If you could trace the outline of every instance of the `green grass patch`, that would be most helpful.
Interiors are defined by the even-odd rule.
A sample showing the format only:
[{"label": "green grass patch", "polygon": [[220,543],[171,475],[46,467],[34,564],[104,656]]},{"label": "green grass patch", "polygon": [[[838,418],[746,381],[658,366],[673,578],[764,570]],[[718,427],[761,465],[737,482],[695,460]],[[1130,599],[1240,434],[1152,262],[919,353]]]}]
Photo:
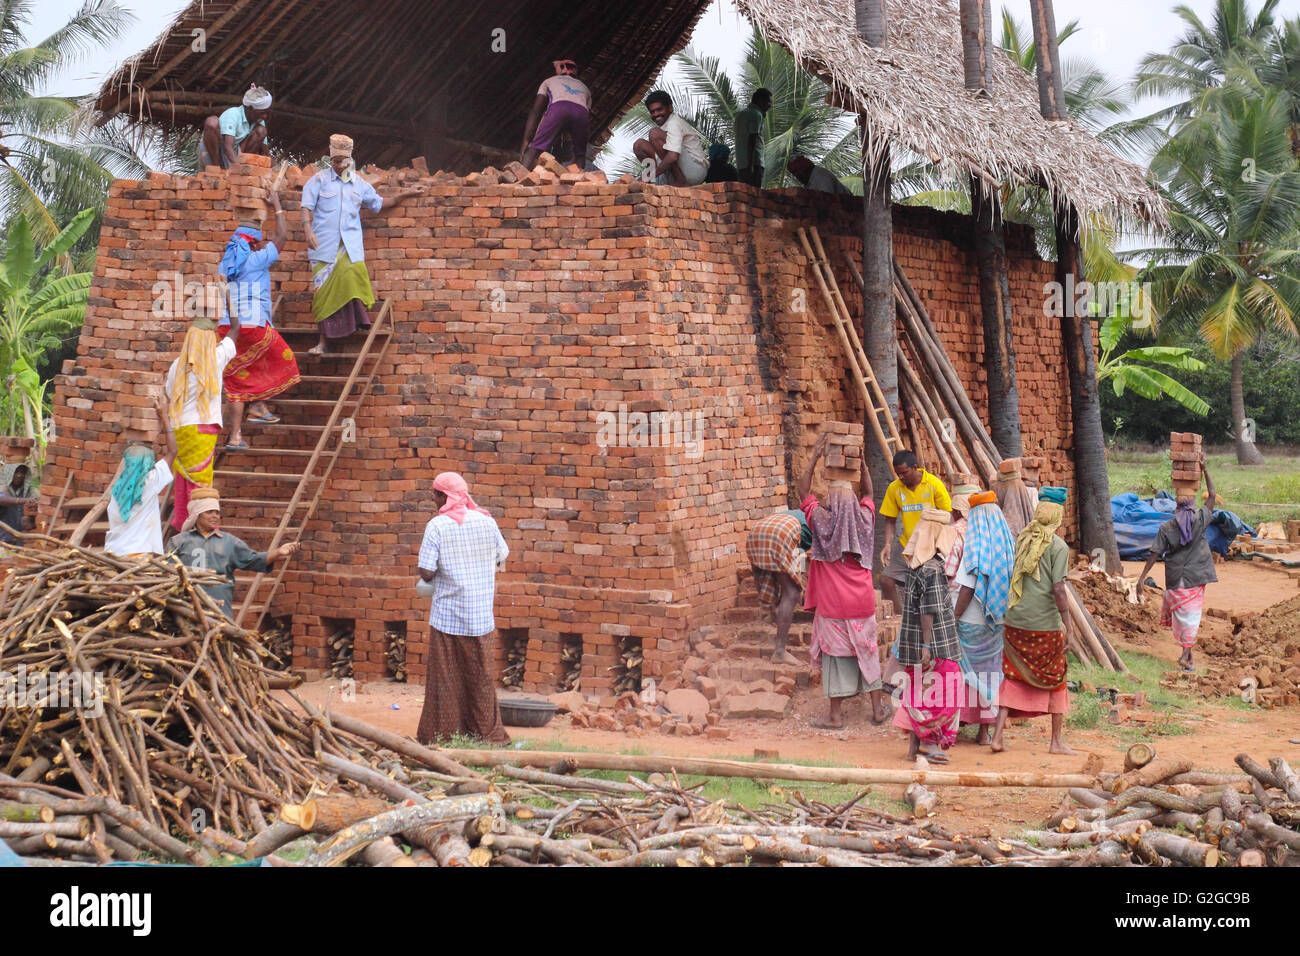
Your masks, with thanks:
[{"label": "green grass patch", "polygon": [[[1233,454],[1213,454],[1207,457],[1207,465],[1215,481],[1216,491],[1224,500],[1226,507],[1252,526],[1264,521],[1281,521],[1300,517],[1300,456],[1265,455],[1264,464],[1257,466],[1239,466]],[[1171,491],[1170,463],[1167,451],[1145,452],[1112,449],[1107,460],[1111,495],[1132,491],[1142,497],[1149,497],[1159,490]]]}]

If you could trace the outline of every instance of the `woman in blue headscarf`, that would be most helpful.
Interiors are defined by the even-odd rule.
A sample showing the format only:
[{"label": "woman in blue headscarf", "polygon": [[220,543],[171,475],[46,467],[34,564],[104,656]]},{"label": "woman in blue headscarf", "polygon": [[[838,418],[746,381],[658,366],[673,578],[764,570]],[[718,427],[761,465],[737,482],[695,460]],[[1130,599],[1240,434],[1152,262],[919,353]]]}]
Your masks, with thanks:
[{"label": "woman in blue headscarf", "polygon": [[961,654],[960,664],[967,687],[967,703],[962,709],[960,722],[979,725],[976,743],[986,745],[997,714],[997,694],[1002,680],[1003,620],[1009,597],[1010,582],[1015,556],[1015,540],[993,491],[969,495],[970,508],[961,559],[953,580],[958,589],[955,610]]},{"label": "woman in blue headscarf", "polygon": [[[224,397],[231,403],[230,427],[227,448],[244,449],[248,447],[242,435],[245,403],[252,403],[250,424],[272,424],[279,421],[266,404],[266,400],[279,394],[301,380],[295,355],[272,325],[271,267],[279,258],[288,231],[275,190],[267,190],[267,201],[241,193],[234,196],[233,203],[240,219],[239,224],[228,240],[219,269],[228,286],[227,307],[234,307],[239,320],[236,357],[226,366],[223,382]],[[268,202],[274,215],[273,227],[266,233],[261,227]],[[217,330],[220,337],[226,334],[228,321]]]},{"label": "woman in blue headscarf", "polygon": [[158,495],[173,482],[173,463],[177,453],[176,437],[169,420],[168,402],[165,396],[156,399],[155,409],[159,417],[160,431],[168,447],[162,459],[156,460],[152,446],[133,444],[126,449],[119,474],[111,489],[107,512],[109,527],[105,540],[105,552],[121,557],[136,558],[163,553],[162,526]]}]

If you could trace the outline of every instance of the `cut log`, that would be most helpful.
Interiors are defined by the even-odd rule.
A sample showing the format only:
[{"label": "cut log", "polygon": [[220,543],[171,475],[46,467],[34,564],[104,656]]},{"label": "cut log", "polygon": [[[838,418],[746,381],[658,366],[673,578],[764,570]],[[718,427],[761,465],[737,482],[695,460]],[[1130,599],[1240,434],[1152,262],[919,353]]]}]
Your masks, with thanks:
[{"label": "cut log", "polygon": [[381,793],[387,794],[395,800],[421,802],[425,800],[425,796],[405,786],[377,771],[329,753],[322,753],[319,759],[322,764],[337,772],[343,778],[353,780]]},{"label": "cut log", "polygon": [[[923,783],[927,786],[1091,788],[1095,778],[1081,774],[1048,774],[1033,772],[982,773],[943,771],[917,771],[877,768],[844,768],[762,763],[723,759],[656,755],[608,754],[579,752],[566,755],[581,769],[690,774],[713,776],[804,781],[858,785]],[[550,766],[555,760],[555,753],[542,751],[460,749],[444,751],[449,757],[474,766]]]},{"label": "cut log", "polygon": [[490,833],[483,836],[479,846],[493,852],[509,850],[524,850],[531,854],[540,854],[548,857],[561,864],[573,864],[600,865],[601,861],[592,854],[567,844],[563,841],[549,839],[527,833],[513,834]]},{"label": "cut log", "polygon": [[448,798],[394,809],[346,828],[316,850],[303,864],[309,866],[338,866],[374,840],[410,829],[438,823],[458,821],[488,813],[497,815],[501,813],[501,800],[495,793],[468,797]]},{"label": "cut log", "polygon": [[1248,828],[1266,839],[1283,845],[1294,851],[1300,852],[1300,832],[1278,825],[1271,820],[1266,814],[1257,812],[1248,814],[1244,822]]},{"label": "cut log", "polygon": [[368,865],[376,867],[414,867],[418,865],[401,850],[391,837],[386,837],[370,844],[362,850],[362,857]]},{"label": "cut log", "polygon": [[0,802],[0,821],[19,823],[52,823],[55,818],[54,811],[50,807],[33,804],[10,802]]},{"label": "cut log", "polygon": [[1131,856],[1128,847],[1114,840],[1107,840],[1085,853],[1081,854],[1077,857],[1076,866],[1117,867],[1132,866]]},{"label": "cut log", "polygon": [[268,857],[280,848],[307,833],[305,829],[293,823],[278,819],[248,843],[244,855],[245,859],[251,860],[261,857]]},{"label": "cut log", "polygon": [[1145,839],[1155,852],[1168,859],[1186,866],[1214,868],[1218,864],[1219,852],[1215,847],[1171,834],[1157,832],[1153,831],[1145,835]]},{"label": "cut log", "polygon": [[904,792],[904,800],[911,808],[914,816],[918,818],[924,818],[934,811],[938,801],[935,794],[919,783],[911,783]]},{"label": "cut log", "polygon": [[1235,758],[1235,762],[1244,771],[1267,788],[1281,789],[1282,785],[1280,780],[1268,769],[1257,763],[1245,753],[1240,753]]},{"label": "cut log", "polygon": [[1270,766],[1282,789],[1290,801],[1300,803],[1300,780],[1284,758],[1280,757],[1272,757],[1270,761]]},{"label": "cut log", "polygon": [[1176,774],[1188,772],[1192,769],[1192,761],[1188,758],[1179,757],[1168,759],[1156,759],[1139,769],[1118,776],[1111,784],[1111,792],[1117,795],[1134,786],[1151,787]]},{"label": "cut log", "polygon": [[294,813],[286,815],[291,808],[289,804],[281,808],[281,818],[296,823],[307,831],[320,834],[333,834],[347,826],[392,809],[392,804],[385,799],[346,796],[341,795],[316,797],[294,808]]},{"label": "cut log", "polygon": [[1124,761],[1124,769],[1129,772],[1140,769],[1150,763],[1156,756],[1154,749],[1146,743],[1137,743],[1130,747],[1126,753]]},{"label": "cut log", "polygon": [[1257,849],[1249,849],[1241,852],[1237,858],[1234,866],[1241,867],[1263,867],[1267,865],[1267,860],[1263,852]]}]

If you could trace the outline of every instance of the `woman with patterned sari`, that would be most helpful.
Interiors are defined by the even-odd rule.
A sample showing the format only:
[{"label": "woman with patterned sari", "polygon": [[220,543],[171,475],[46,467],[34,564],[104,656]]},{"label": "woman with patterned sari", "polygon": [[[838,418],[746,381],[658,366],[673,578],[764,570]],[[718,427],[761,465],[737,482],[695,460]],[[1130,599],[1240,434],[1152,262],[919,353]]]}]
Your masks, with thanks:
[{"label": "woman with patterned sari", "polygon": [[1066,687],[1066,630],[1069,620],[1065,579],[1069,565],[1069,547],[1054,533],[1062,522],[1067,490],[1059,487],[1042,488],[1033,521],[1017,536],[1007,609],[1004,619],[1003,681],[999,690],[999,711],[991,744],[993,753],[1004,750],[1003,732],[1006,719],[1051,715],[1051,754],[1074,754],[1062,741],[1061,732],[1070,701]]},{"label": "woman with patterned sari", "polygon": [[292,351],[273,326],[270,266],[278,260],[287,235],[285,219],[276,193],[268,190],[267,199],[274,214],[274,222],[269,237],[260,226],[266,204],[260,199],[244,196],[234,200],[241,221],[228,240],[218,271],[227,282],[227,305],[240,315],[240,329],[236,342],[237,354],[224,371],[225,398],[231,403],[231,420],[227,448],[238,449],[248,448],[242,436],[245,403],[252,403],[250,424],[272,424],[279,421],[266,404],[266,400],[281,393],[300,381],[299,369]]},{"label": "woman with patterned sari", "polygon": [[995,492],[971,494],[964,546],[959,566],[953,579],[958,591],[954,610],[961,652],[960,664],[967,687],[967,700],[960,717],[962,723],[978,725],[977,744],[987,744],[997,713],[998,690],[1002,680],[1003,626],[1015,554],[1015,540],[997,503]]},{"label": "woman with patterned sari", "polygon": [[900,705],[894,716],[893,725],[909,733],[908,759],[915,759],[919,754],[934,762],[948,763],[947,751],[956,740],[962,703],[965,697],[956,624],[944,564],[956,540],[949,512],[926,507],[903,552],[911,571],[904,596],[897,649],[898,662],[906,669],[901,691]]},{"label": "woman with patterned sari", "polygon": [[179,532],[188,516],[191,491],[197,487],[212,487],[213,469],[217,442],[222,428],[222,381],[225,369],[236,356],[240,323],[236,313],[225,337],[218,343],[215,321],[203,316],[193,319],[186,335],[180,355],[170,366],[166,379],[166,392],[177,448],[175,464],[176,476],[172,525]]}]

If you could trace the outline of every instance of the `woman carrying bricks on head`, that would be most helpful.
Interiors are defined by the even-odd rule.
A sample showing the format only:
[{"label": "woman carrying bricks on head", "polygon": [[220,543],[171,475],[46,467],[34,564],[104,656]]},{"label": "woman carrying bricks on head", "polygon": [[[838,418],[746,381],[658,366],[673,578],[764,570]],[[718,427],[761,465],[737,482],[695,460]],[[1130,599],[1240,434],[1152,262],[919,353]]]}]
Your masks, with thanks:
[{"label": "woman carrying bricks on head", "polygon": [[221,401],[223,373],[237,353],[236,341],[240,332],[239,316],[235,313],[225,337],[218,343],[215,321],[204,316],[194,318],[187,332],[180,355],[169,368],[165,385],[169,404],[169,417],[175,434],[177,449],[175,468],[176,476],[172,525],[179,532],[188,517],[190,494],[195,487],[212,487],[216,446],[222,427]]},{"label": "woman carrying bricks on head", "polygon": [[810,664],[820,666],[823,694],[829,701],[828,717],[811,722],[816,729],[843,729],[842,701],[865,691],[871,696],[873,723],[880,724],[888,717],[883,698],[871,564],[874,541],[875,507],[865,448],[861,460],[861,497],[855,495],[849,481],[832,481],[825,506],[811,492],[812,475],[819,459],[824,455],[832,435],[824,431],[818,438],[807,465],[797,482],[797,491],[813,536],[804,609],[815,611],[810,649]]},{"label": "woman carrying bricks on head", "polygon": [[1146,601],[1143,584],[1156,561],[1163,557],[1165,568],[1165,588],[1161,611],[1161,625],[1171,627],[1175,640],[1182,650],[1178,663],[1186,671],[1194,671],[1192,653],[1201,621],[1207,583],[1218,581],[1211,550],[1204,532],[1213,519],[1215,497],[1214,486],[1201,454],[1200,469],[1205,479],[1207,492],[1204,507],[1194,509],[1195,494],[1178,494],[1174,516],[1160,527],[1138,581],[1139,601]]},{"label": "woman carrying bricks on head", "polygon": [[1043,487],[1033,521],[1017,536],[1008,607],[1004,617],[1003,680],[999,690],[999,710],[991,746],[994,753],[1004,750],[1003,729],[1007,717],[1051,716],[1051,754],[1074,754],[1062,741],[1061,734],[1069,703],[1066,681],[1066,628],[1071,627],[1065,580],[1070,561],[1068,545],[1054,533],[1062,522],[1067,490],[1059,487]]},{"label": "woman carrying bricks on head", "polygon": [[899,707],[892,723],[909,734],[908,760],[921,755],[935,762],[948,763],[946,751],[957,740],[961,706],[965,698],[960,660],[961,652],[952,601],[944,566],[956,538],[949,511],[926,507],[911,534],[903,553],[911,571],[905,588],[896,654],[901,665],[906,668]]},{"label": "woman carrying bricks on head", "polygon": [[[252,403],[250,424],[272,424],[279,421],[266,404],[267,399],[279,394],[300,381],[299,369],[292,351],[272,325],[271,265],[279,260],[280,251],[287,237],[287,227],[277,193],[268,189],[266,201],[248,196],[236,197],[235,204],[241,221],[228,241],[218,270],[227,283],[226,305],[239,314],[240,328],[236,342],[237,354],[227,367],[224,376],[225,395],[231,406],[231,420],[227,448],[247,449],[242,433],[245,403]],[[268,202],[274,218],[271,235],[267,238],[260,225]],[[227,327],[224,323],[218,331],[224,336]]]},{"label": "woman carrying bricks on head", "polygon": [[173,483],[173,472],[177,449],[175,434],[170,425],[166,396],[158,396],[155,408],[167,448],[163,457],[156,460],[152,445],[132,444],[125,450],[120,474],[111,489],[111,499],[106,509],[109,527],[105,537],[104,549],[107,553],[135,560],[164,552],[159,494]]},{"label": "woman carrying bricks on head", "polygon": [[803,512],[786,510],[761,518],[747,535],[746,552],[761,602],[769,610],[776,628],[772,659],[777,662],[793,664],[798,661],[785,649],[795,607],[803,593],[807,576],[807,554],[812,545],[812,533]]},{"label": "woman carrying bricks on head", "polygon": [[319,343],[308,351],[313,355],[323,355],[329,352],[328,340],[347,337],[360,328],[368,328],[370,324],[368,310],[376,301],[365,262],[360,214],[363,207],[375,213],[392,209],[408,198],[425,193],[425,187],[415,186],[384,197],[356,173],[352,157],[353,141],[347,136],[337,134],[330,136],[329,151],[330,166],[314,175],[302,188],[302,207],[306,241],[313,273],[312,313],[320,328]]}]

